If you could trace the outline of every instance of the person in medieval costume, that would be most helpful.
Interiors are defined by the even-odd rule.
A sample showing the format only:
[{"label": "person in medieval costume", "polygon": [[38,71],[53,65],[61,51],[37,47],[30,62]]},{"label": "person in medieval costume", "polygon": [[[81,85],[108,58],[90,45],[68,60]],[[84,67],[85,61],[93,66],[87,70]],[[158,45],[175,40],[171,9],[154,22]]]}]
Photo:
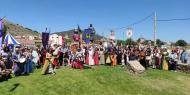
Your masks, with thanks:
[{"label": "person in medieval costume", "polygon": [[100,58],[100,62],[99,60],[100,63],[98,64],[105,64],[105,57],[104,52],[105,50],[103,46],[101,45],[99,52]]},{"label": "person in medieval costume", "polygon": [[60,48],[58,52],[58,62],[59,66],[62,66],[63,64],[63,56],[64,58],[63,48]]},{"label": "person in medieval costume", "polygon": [[37,65],[38,67],[39,56],[36,48],[35,47],[32,51],[32,61],[36,67]]},{"label": "person in medieval costume", "polygon": [[180,58],[183,64],[184,62],[186,64],[188,60],[189,55],[187,51],[184,49],[183,48],[183,52],[181,54],[181,58]]},{"label": "person in medieval costume", "polygon": [[58,62],[59,62],[58,57],[58,53],[60,49],[60,47],[57,47],[59,46],[55,44],[54,46],[53,59],[53,66],[54,70],[57,68],[61,67],[60,66]]},{"label": "person in medieval costume", "polygon": [[[42,68],[42,74],[44,75],[49,73],[55,73],[53,70],[52,65],[53,59],[52,61],[53,57],[52,54],[52,50],[48,49],[47,50],[45,62]],[[52,71],[50,72],[50,68]]]},{"label": "person in medieval costume", "polygon": [[146,65],[148,68],[151,64],[150,65],[151,61],[151,48],[149,46],[146,50]]},{"label": "person in medieval costume", "polygon": [[94,49],[91,45],[88,50],[89,56],[89,65],[92,66],[94,65]]},{"label": "person in medieval costume", "polygon": [[164,70],[168,70],[168,60],[169,52],[168,54],[167,49],[164,49],[163,52],[163,61],[162,65],[163,63],[162,68]]},{"label": "person in medieval costume", "polygon": [[117,62],[118,64],[122,64],[122,51],[120,46],[117,47],[117,53],[116,51],[117,57]]},{"label": "person in medieval costume", "polygon": [[95,65],[99,65],[99,49],[97,48],[95,48],[94,57],[94,61]]},{"label": "person in medieval costume", "polygon": [[46,51],[47,50],[43,49],[41,51],[41,66],[45,63],[46,55]]},{"label": "person in medieval costume", "polygon": [[89,54],[87,46],[85,49],[85,64],[87,64],[88,66],[89,62]]},{"label": "person in medieval costume", "polygon": [[158,69],[162,69],[162,54],[159,48],[158,51],[156,54],[156,68]]},{"label": "person in medieval costume", "polygon": [[27,51],[26,59],[25,70],[25,74],[28,74],[33,72],[33,65],[34,67],[32,60],[33,56],[32,55],[32,49],[27,49],[26,53]]},{"label": "person in medieval costume", "polygon": [[140,58],[140,64],[145,68],[147,68],[145,59],[146,57],[145,51],[142,49],[140,52],[139,56]]},{"label": "person in medieval costume", "polygon": [[175,51],[173,49],[172,51],[169,55],[169,70],[174,70],[175,72],[176,68],[177,62],[178,61],[177,57],[177,53],[173,52]]},{"label": "person in medieval costume", "polygon": [[83,60],[84,65],[86,60],[85,57],[86,59],[85,54],[86,50],[84,46],[82,46],[82,50]]},{"label": "person in medieval costume", "polygon": [[151,55],[151,65],[154,70],[156,67],[156,50],[153,50],[153,53]]},{"label": "person in medieval costume", "polygon": [[83,55],[84,57],[82,49],[80,48],[79,47],[76,53],[77,54],[77,58],[80,62],[82,65],[84,62],[84,60]]},{"label": "person in medieval costume", "polygon": [[80,41],[80,34],[78,29],[74,29],[73,38],[74,41],[76,42]]},{"label": "person in medieval costume", "polygon": [[114,51],[114,49],[112,49],[111,52],[111,58],[112,64],[110,65],[115,66],[117,65],[117,58],[115,57],[117,57]]},{"label": "person in medieval costume", "polygon": [[111,58],[111,52],[107,52],[106,57],[106,65],[111,66],[112,61]]}]

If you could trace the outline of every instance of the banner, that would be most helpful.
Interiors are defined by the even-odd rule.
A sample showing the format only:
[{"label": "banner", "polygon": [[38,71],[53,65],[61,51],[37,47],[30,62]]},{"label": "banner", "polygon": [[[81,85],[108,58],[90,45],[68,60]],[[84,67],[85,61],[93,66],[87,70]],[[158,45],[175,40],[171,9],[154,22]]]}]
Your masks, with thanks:
[{"label": "banner", "polygon": [[92,29],[86,29],[85,28],[84,33],[83,37],[84,35],[83,39],[84,37],[84,41],[86,44],[90,43],[93,38],[92,31]]},{"label": "banner", "polygon": [[127,38],[131,38],[133,34],[133,32],[132,28],[128,28],[127,32],[126,35],[127,33]]},{"label": "banner", "polygon": [[112,30],[111,32],[110,36],[110,40],[115,40],[115,34]]},{"label": "banner", "polygon": [[2,24],[2,20],[0,18],[0,51],[2,48],[2,39],[3,33],[2,28],[3,30]]},{"label": "banner", "polygon": [[75,42],[79,42],[80,40],[80,34],[78,30],[76,29],[75,28],[73,35],[73,39]]},{"label": "banner", "polygon": [[42,33],[42,43],[44,48],[46,49],[48,46],[49,37],[49,33],[43,32]]}]

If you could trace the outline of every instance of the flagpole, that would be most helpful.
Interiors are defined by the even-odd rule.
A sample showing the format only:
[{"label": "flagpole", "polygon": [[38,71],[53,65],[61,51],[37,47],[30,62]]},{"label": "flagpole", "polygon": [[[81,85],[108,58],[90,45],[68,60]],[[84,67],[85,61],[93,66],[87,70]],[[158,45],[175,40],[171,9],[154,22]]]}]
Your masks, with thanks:
[{"label": "flagpole", "polygon": [[0,19],[0,21],[1,21],[7,17],[5,15],[4,17]]}]

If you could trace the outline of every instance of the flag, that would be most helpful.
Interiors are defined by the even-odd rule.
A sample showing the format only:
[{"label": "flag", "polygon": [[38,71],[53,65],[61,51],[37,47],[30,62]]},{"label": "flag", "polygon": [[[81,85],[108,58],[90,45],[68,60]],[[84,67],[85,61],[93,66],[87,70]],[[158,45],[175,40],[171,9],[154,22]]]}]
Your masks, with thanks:
[{"label": "flag", "polygon": [[84,32],[84,36],[83,34],[84,38],[83,36],[85,43],[89,44],[87,43],[90,43],[92,41],[93,37],[92,29],[85,29]]},{"label": "flag", "polygon": [[2,48],[2,38],[3,34],[2,27],[2,19],[0,19],[0,51]]},{"label": "flag", "polygon": [[77,29],[79,32],[80,34],[82,31],[79,25],[78,24],[78,29]]},{"label": "flag", "polygon": [[48,45],[49,38],[49,34],[51,33],[42,32],[42,43],[44,48],[46,49]]}]

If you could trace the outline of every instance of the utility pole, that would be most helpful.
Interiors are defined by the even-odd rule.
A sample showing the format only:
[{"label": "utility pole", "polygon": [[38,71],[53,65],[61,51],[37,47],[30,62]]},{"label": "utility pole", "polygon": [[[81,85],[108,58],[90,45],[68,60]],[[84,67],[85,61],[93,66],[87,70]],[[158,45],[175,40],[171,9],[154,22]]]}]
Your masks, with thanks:
[{"label": "utility pole", "polygon": [[156,11],[154,14],[154,46],[156,46]]}]

